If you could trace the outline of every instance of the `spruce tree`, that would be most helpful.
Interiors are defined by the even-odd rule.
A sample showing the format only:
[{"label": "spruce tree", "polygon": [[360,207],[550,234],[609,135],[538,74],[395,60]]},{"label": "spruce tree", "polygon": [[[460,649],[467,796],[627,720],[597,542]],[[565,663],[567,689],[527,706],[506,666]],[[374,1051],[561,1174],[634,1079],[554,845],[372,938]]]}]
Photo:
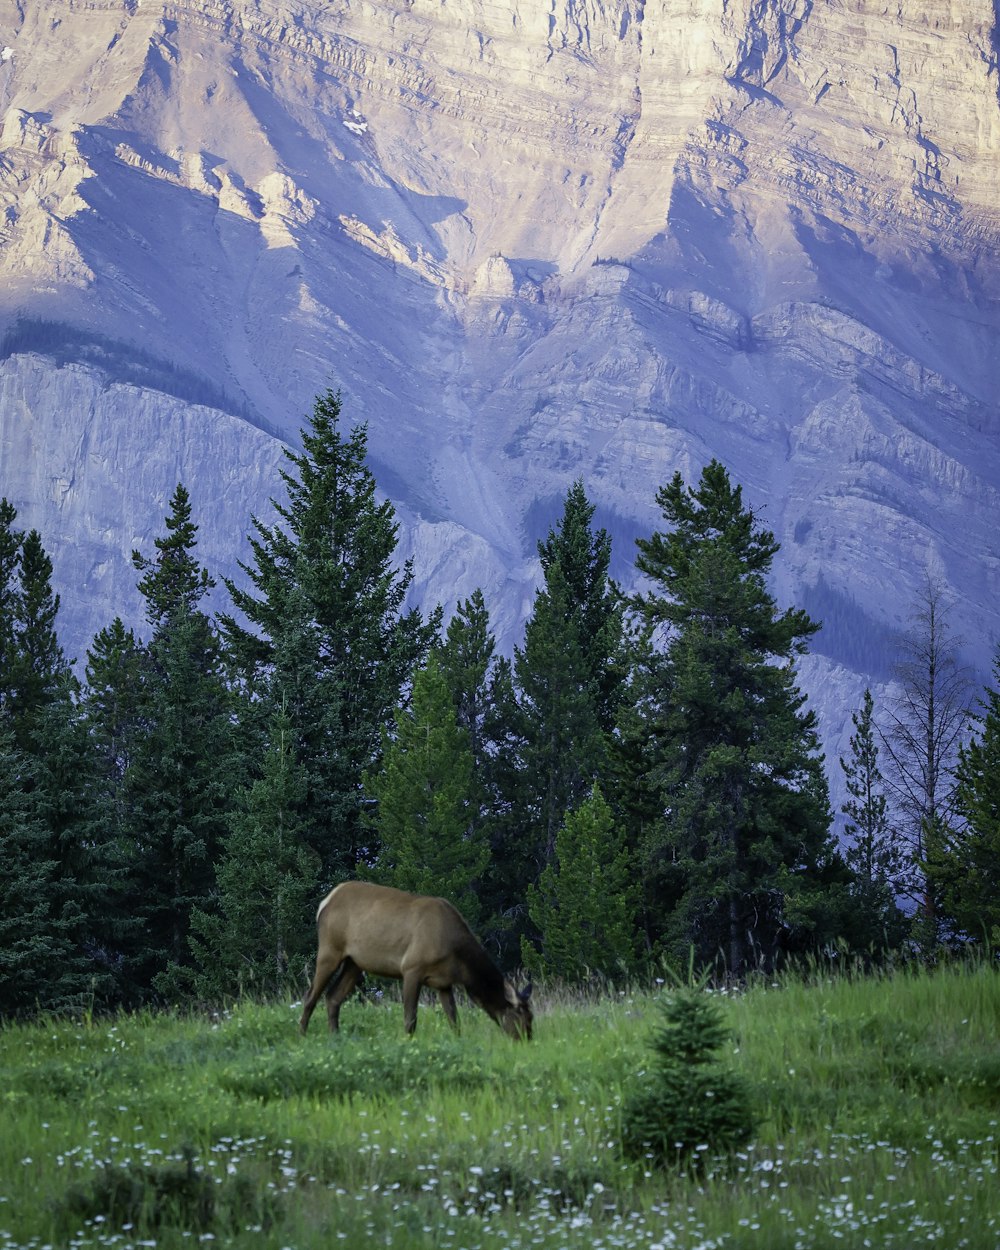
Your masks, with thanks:
[{"label": "spruce tree", "polygon": [[133,567],[142,575],[137,587],[144,600],[146,621],[151,626],[153,642],[168,631],[173,621],[201,614],[202,601],[215,584],[208,571],[201,566],[194,555],[198,528],[193,522],[189,492],[179,482],[170,501],[170,510],[165,519],[166,534],[154,539],[156,555],[149,559],[136,550],[132,554]]},{"label": "spruce tree", "polygon": [[490,628],[489,615],[481,589],[477,589],[469,599],[458,604],[455,613],[448,624],[444,641],[438,656],[439,667],[449,689],[455,706],[458,723],[467,733],[475,767],[479,774],[484,769],[487,746],[484,723],[487,714],[489,674],[495,650],[495,640]]},{"label": "spruce tree", "polygon": [[537,835],[526,814],[533,810],[532,777],[528,764],[528,748],[522,711],[518,704],[511,661],[502,655],[495,660],[488,679],[483,731],[487,747],[482,767],[488,807],[486,825],[490,855],[480,886],[484,923],[482,932],[504,966],[512,966],[520,956],[521,935],[529,923],[527,907],[527,887],[538,875]]},{"label": "spruce tree", "polygon": [[595,507],[588,499],[582,481],[576,480],[568,491],[559,525],[537,546],[547,590],[554,574],[560,584],[552,589],[557,596],[562,593],[565,608],[573,618],[589,678],[594,692],[597,720],[603,732],[610,733],[615,723],[622,673],[619,657],[622,639],[623,602],[610,577],[612,546],[610,536],[604,528],[593,530]]},{"label": "spruce tree", "polygon": [[17,513],[15,508],[5,497],[0,502],[0,711],[8,717],[8,722],[12,727],[16,688],[16,676],[19,666],[17,631],[20,612],[19,572],[23,532],[16,528]]},{"label": "spruce tree", "polygon": [[142,645],[132,629],[126,628],[120,618],[115,618],[111,625],[99,631],[88,650],[83,701],[83,705],[100,779],[104,823],[113,831],[113,839],[120,844],[125,835],[127,821],[126,782],[133,753],[143,734],[140,693],[143,660]]},{"label": "spruce tree", "polygon": [[50,837],[46,854],[58,864],[53,877],[50,901],[50,913],[57,918],[69,943],[49,983],[53,1005],[75,1008],[112,1005],[119,995],[119,935],[123,927],[118,907],[120,874],[111,830],[103,822],[100,773],[82,709],[68,691],[40,708],[33,727],[35,783],[30,796],[32,809],[44,825]]},{"label": "spruce tree", "polygon": [[794,661],[818,626],[800,609],[779,610],[765,583],[779,545],[745,505],[722,464],[713,460],[694,489],[686,487],[679,473],[656,496],[667,528],[638,542],[637,568],[654,586],[631,600],[648,630],[662,633],[664,649],[648,657],[629,722],[632,758],[644,753],[641,780],[643,823],[638,825],[652,935],[664,950],[682,960],[692,947],[702,963],[721,958],[733,973],[761,963],[772,966],[784,951],[822,942],[836,933],[846,874],[831,839],[828,794],[813,715],[797,687]]},{"label": "spruce tree", "polygon": [[620,676],[616,663],[621,641],[621,608],[608,576],[611,548],[606,531],[592,532],[593,509],[579,481],[568,491],[560,522],[538,546],[544,576],[525,629],[524,647],[515,650],[514,672],[520,716],[518,727],[524,739],[522,756],[528,772],[525,783],[529,805],[519,815],[532,841],[528,880],[515,884],[524,890],[554,857],[556,836],[567,811],[577,807],[608,770],[608,738],[613,724]]},{"label": "spruce tree", "polygon": [[[468,600],[459,603],[447,627],[445,638],[436,655],[441,673],[452,699],[459,728],[467,734],[472,766],[468,799],[469,822],[467,837],[491,848],[498,829],[499,804],[495,786],[496,749],[490,735],[494,722],[491,700],[492,679],[495,663],[495,642],[483,594],[478,588]],[[501,914],[506,898],[503,864],[491,854],[476,882],[478,922],[477,931],[493,944],[504,926]]]},{"label": "spruce tree", "polygon": [[522,955],[525,966],[534,973],[557,977],[570,982],[581,982],[592,976],[618,980],[633,970],[636,956],[638,893],[634,866],[623,833],[596,782],[584,802],[567,816],[556,838],[554,860],[544,868],[537,886],[529,885],[527,898],[530,917],[540,936],[536,944],[522,938]]},{"label": "spruce tree", "polygon": [[31,760],[18,747],[6,717],[0,716],[0,864],[4,865],[0,874],[0,1020],[13,1018],[62,1004],[53,1000],[51,980],[71,945],[65,925],[51,908],[57,861],[50,857],[50,838],[47,830],[33,813],[30,792],[33,787]]},{"label": "spruce tree", "polygon": [[454,705],[436,653],[431,654],[425,667],[415,674],[409,707],[396,710],[394,735],[386,737],[380,771],[367,775],[367,789],[377,803],[377,818],[381,849],[374,874],[385,883],[412,892],[444,896],[455,904],[473,927],[480,920],[476,886],[488,858],[487,842],[473,819],[473,761],[468,732],[458,723]]},{"label": "spruce tree", "polygon": [[866,689],[861,710],[851,714],[855,732],[850,739],[851,754],[848,760],[840,759],[849,797],[840,810],[846,817],[844,859],[853,876],[850,891],[856,910],[853,936],[856,944],[884,948],[896,946],[904,936],[904,920],[895,900],[897,889],[902,882],[906,864],[888,817],[888,805],[879,764],[879,752],[874,717],[874,700],[870,689]]},{"label": "spruce tree", "polygon": [[21,546],[19,614],[16,650],[12,674],[15,697],[14,718],[15,731],[22,746],[28,745],[43,709],[72,694],[75,688],[70,667],[57,637],[56,624],[59,608],[59,598],[52,589],[52,564],[36,530],[25,535]]},{"label": "spruce tree", "polygon": [[652,1039],[653,1056],[643,1077],[626,1092],[621,1114],[623,1148],[627,1155],[696,1175],[714,1171],[749,1144],[759,1124],[752,1092],[745,1079],[728,1068],[717,1054],[729,1037],[718,1001],[708,997],[703,986],[690,985],[660,1002],[661,1021]]},{"label": "spruce tree", "polygon": [[136,890],[131,883],[135,847],[131,789],[133,780],[130,770],[134,754],[142,752],[147,723],[143,715],[143,648],[135,633],[116,618],[110,626],[98,631],[88,651],[81,705],[83,728],[88,740],[93,779],[94,820],[103,848],[103,873],[109,896],[104,914],[105,932],[101,945],[114,972],[114,996],[122,1003],[137,1002],[147,987],[138,987],[133,976],[132,959],[143,932],[143,918],[134,912]]},{"label": "spruce tree", "polygon": [[60,601],[51,586],[52,565],[36,530],[26,534],[15,527],[16,511],[7,500],[0,500],[0,697],[0,705],[20,747],[33,755],[36,725],[46,706],[71,696],[75,689],[70,666],[59,643],[55,625]]},{"label": "spruce tree", "polygon": [[262,775],[237,795],[216,873],[217,910],[194,910],[191,943],[197,966],[193,981],[199,995],[215,1001],[250,991],[271,996],[280,994],[305,965],[315,943],[313,929],[304,922],[314,902],[319,857],[305,845],[303,815],[307,792],[306,776],[294,757],[293,734],[288,716],[282,711],[274,719]]},{"label": "spruce tree", "polygon": [[142,921],[127,965],[138,994],[147,995],[151,985],[161,994],[172,992],[181,984],[174,976],[192,964],[188,938],[193,910],[211,910],[217,860],[223,841],[234,782],[231,708],[216,630],[200,604],[214,583],[193,554],[198,539],[187,492],[180,484],[171,499],[165,534],[155,540],[156,557],[133,553],[151,635],[142,647],[136,721],[139,731],[129,749],[123,834],[131,913]]},{"label": "spruce tree", "polygon": [[20,779],[31,826],[43,829],[46,842],[38,857],[52,866],[47,905],[50,943],[59,949],[38,994],[39,1005],[52,1008],[76,1007],[110,995],[108,932],[110,873],[107,857],[107,842],[96,804],[96,781],[90,744],[77,704],[78,685],[57,637],[59,598],[52,589],[52,564],[36,531],[25,534],[15,528],[16,510],[6,501],[0,502],[0,566],[4,579],[0,592],[0,644],[4,651],[4,666],[0,673],[0,715],[24,761]]},{"label": "spruce tree", "polygon": [[413,572],[408,561],[398,570],[394,563],[398,527],[391,503],[377,501],[375,479],[366,464],[367,427],[342,431],[340,396],[328,392],[318,397],[302,438],[303,452],[286,452],[289,467],[281,472],[288,500],[273,504],[279,520],[272,526],[253,518],[252,562],[241,566],[249,581],[249,588],[226,581],[236,609],[247,625],[232,615],[221,618],[227,647],[247,697],[243,719],[257,723],[250,750],[260,757],[272,717],[284,706],[291,721],[295,756],[307,775],[306,840],[320,856],[322,887],[351,874],[366,847],[362,820],[361,773],[378,766],[382,737],[413,669],[423,658],[436,630],[437,618],[425,624],[419,612],[404,607]]},{"label": "spruce tree", "polygon": [[941,903],[941,910],[950,927],[974,942],[988,944],[995,950],[1000,944],[1000,649],[994,664],[995,686],[987,688],[975,716],[973,737],[961,747],[955,772],[957,820],[952,822],[949,832],[927,864],[932,886]]}]

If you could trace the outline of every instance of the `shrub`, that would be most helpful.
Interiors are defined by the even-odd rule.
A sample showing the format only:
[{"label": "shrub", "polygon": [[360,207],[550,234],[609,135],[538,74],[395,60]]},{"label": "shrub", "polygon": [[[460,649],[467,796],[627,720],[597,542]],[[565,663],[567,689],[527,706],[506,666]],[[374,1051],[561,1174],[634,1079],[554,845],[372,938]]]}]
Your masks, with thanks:
[{"label": "shrub", "polygon": [[179,1160],[153,1166],[132,1163],[122,1166],[106,1165],[88,1181],[70,1187],[54,1209],[61,1219],[107,1222],[112,1227],[133,1226],[145,1232],[158,1228],[173,1227],[201,1234],[235,1231],[252,1215],[269,1225],[276,1214],[276,1198],[245,1177],[228,1178],[221,1184],[196,1165],[193,1152],[187,1148]]},{"label": "shrub", "polygon": [[661,1164],[689,1171],[702,1171],[712,1159],[731,1154],[749,1143],[757,1126],[749,1088],[740,1076],[726,1069],[715,1056],[729,1035],[719,1007],[700,989],[686,989],[675,993],[662,1003],[663,1021],[651,1040],[655,1056],[652,1068],[638,1088],[626,1098],[622,1113],[622,1134],[625,1153],[633,1157],[651,1157]]}]

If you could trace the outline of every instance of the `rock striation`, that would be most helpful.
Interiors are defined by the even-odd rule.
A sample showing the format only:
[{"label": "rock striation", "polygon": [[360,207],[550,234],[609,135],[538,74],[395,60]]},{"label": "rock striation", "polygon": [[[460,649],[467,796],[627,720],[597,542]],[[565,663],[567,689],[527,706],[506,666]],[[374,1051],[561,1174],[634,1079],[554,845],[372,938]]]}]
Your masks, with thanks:
[{"label": "rock striation", "polygon": [[1000,87],[997,14],[993,3],[778,0],[545,0],[0,0],[0,487],[42,534],[55,560],[72,649],[81,655],[95,627],[139,609],[127,555],[159,529],[172,486],[184,480],[200,518],[205,562],[232,573],[252,512],[266,514],[282,452],[321,388],[341,387],[348,416],[366,420],[378,480],[398,504],[423,599],[451,604],[482,585],[507,648],[517,639],[538,572],[534,544],[579,476],[616,539],[618,573],[630,577],[631,537],[655,524],[654,491],[676,470],[693,477],[712,455],[725,460],[782,544],[777,590],[829,621],[806,671],[832,751],[844,750],[846,715],[866,681],[884,679],[892,642],[928,572],[952,587],[974,661],[984,666],[1000,627],[1000,457]]}]

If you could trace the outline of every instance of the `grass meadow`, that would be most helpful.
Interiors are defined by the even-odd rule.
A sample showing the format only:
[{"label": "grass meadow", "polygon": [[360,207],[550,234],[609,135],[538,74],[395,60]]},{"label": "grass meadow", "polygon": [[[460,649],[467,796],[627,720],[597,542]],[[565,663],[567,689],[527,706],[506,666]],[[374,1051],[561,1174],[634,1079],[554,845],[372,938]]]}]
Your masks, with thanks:
[{"label": "grass meadow", "polygon": [[0,1029],[0,1248],[233,1246],[269,1250],[364,1246],[501,1250],[538,1247],[706,1250],[710,1247],[962,1247],[997,1250],[1000,1236],[1000,972],[982,965],[860,978],[789,978],[720,996],[732,1034],[725,1059],[751,1082],[761,1119],[753,1145],[698,1179],[623,1158],[619,1145],[621,1101],[650,1060],[649,1037],[658,1017],[656,988],[587,999],[536,988],[536,1036],[532,1044],[513,1044],[482,1013],[465,1004],[458,1038],[429,999],[422,1004],[416,1038],[404,1038],[399,1001],[348,1002],[339,1037],[330,1039],[320,1011],[306,1040],[297,1035],[298,1004],[243,1004],[218,1015],[145,1014],[79,1021],[52,1019]]}]

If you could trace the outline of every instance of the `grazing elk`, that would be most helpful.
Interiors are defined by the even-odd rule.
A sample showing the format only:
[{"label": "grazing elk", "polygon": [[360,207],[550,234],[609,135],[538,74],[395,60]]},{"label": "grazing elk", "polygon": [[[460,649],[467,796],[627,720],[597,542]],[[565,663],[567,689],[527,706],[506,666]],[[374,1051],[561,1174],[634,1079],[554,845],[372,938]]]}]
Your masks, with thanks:
[{"label": "grazing elk", "polygon": [[415,1031],[420,988],[425,985],[436,990],[452,1027],[458,1027],[454,988],[458,984],[511,1038],[532,1038],[531,986],[520,992],[501,973],[456,908],[446,900],[359,881],[347,881],[335,887],[320,904],[317,914],[318,947],[314,979],[303,1006],[299,1029],[304,1035],[320,995],[326,990],[329,1028],[338,1030],[340,1007],[365,973],[402,980],[405,1029],[408,1035]]}]

